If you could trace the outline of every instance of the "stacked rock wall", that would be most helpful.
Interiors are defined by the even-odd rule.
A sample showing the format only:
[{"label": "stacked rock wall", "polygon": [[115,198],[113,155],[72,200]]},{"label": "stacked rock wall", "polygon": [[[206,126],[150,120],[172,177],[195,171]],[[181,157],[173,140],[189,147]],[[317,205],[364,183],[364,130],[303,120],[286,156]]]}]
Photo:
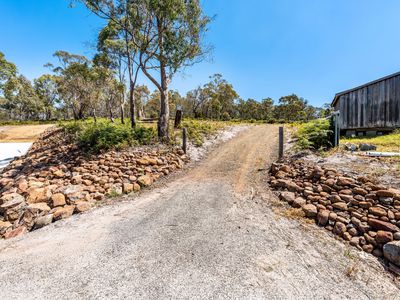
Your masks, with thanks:
[{"label": "stacked rock wall", "polygon": [[400,274],[400,191],[375,183],[363,176],[356,178],[345,176],[334,169],[321,167],[312,163],[298,160],[285,163],[272,165],[271,170],[270,184],[272,188],[280,191],[279,197],[294,207],[302,209],[306,217],[314,219],[316,223],[344,239],[359,249],[379,257],[383,257],[388,260],[390,270]]},{"label": "stacked rock wall", "polygon": [[89,156],[81,151],[75,144],[69,142],[67,136],[60,130],[52,130],[45,133],[32,147],[26,155],[15,160],[8,166],[0,172],[0,237],[8,238],[19,235],[27,231],[47,225],[54,221],[66,218],[75,213],[79,213],[89,209],[97,202],[107,196],[115,196],[125,193],[137,192],[143,187],[149,186],[160,177],[182,167],[187,158],[180,149],[148,147],[119,151],[111,151],[95,156]]}]

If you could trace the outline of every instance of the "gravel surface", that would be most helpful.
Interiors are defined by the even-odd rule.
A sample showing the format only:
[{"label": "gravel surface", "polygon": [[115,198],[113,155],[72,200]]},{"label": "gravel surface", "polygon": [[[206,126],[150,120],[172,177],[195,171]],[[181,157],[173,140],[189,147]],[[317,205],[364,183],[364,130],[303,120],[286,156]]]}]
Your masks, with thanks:
[{"label": "gravel surface", "polygon": [[280,206],[264,182],[268,165],[276,156],[277,126],[255,126],[216,148],[193,168],[166,183],[131,200],[102,207],[57,223],[12,240],[0,241],[0,299],[289,299],[395,299],[399,294],[398,285],[375,258],[355,250],[336,240],[320,228],[281,216]]}]

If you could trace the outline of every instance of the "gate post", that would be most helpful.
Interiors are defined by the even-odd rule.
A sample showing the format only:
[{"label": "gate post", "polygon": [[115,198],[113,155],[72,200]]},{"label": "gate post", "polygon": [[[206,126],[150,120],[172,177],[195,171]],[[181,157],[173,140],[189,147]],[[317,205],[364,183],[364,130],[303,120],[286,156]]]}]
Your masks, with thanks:
[{"label": "gate post", "polygon": [[284,148],[284,128],[285,127],[281,126],[279,128],[279,159],[282,159],[283,158]]}]

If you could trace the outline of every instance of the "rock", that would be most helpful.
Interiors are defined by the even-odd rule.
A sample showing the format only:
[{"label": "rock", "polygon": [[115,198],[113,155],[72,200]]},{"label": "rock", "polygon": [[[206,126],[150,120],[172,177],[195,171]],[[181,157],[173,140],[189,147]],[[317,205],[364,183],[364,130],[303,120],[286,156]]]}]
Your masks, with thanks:
[{"label": "rock", "polygon": [[328,223],[330,211],[328,210],[320,210],[318,213],[317,218],[318,224],[322,226],[324,226]]},{"label": "rock", "polygon": [[386,243],[383,247],[383,254],[386,259],[390,262],[398,266],[400,266],[400,241],[394,241]]},{"label": "rock", "polygon": [[17,188],[23,193],[25,193],[28,189],[28,182],[24,179],[20,180],[17,184]]},{"label": "rock", "polygon": [[393,235],[394,240],[400,240],[400,232],[395,232]]},{"label": "rock", "polygon": [[65,195],[66,199],[73,203],[80,200],[83,200],[84,198],[83,190],[81,185],[68,185],[63,189],[62,193]]},{"label": "rock", "polygon": [[307,205],[303,205],[302,208],[304,212],[306,217],[308,217],[313,218],[317,216],[318,211],[316,206],[312,204],[305,204]]},{"label": "rock", "polygon": [[336,182],[337,185],[342,186],[347,186],[352,184],[356,181],[352,178],[346,177],[338,177],[338,178]]},{"label": "rock", "polygon": [[2,203],[1,207],[4,208],[9,208],[17,205],[25,201],[25,198],[21,195],[17,193],[9,193],[11,194],[6,194],[1,197],[0,199],[1,199],[0,203]]},{"label": "rock", "polygon": [[388,189],[386,190],[380,190],[376,191],[376,195],[379,197],[393,197],[398,194],[399,194],[399,191],[398,191],[394,189]]},{"label": "rock", "polygon": [[0,235],[3,235],[6,231],[12,227],[12,223],[11,223],[7,221],[0,221]]},{"label": "rock", "polygon": [[44,202],[39,202],[41,203],[36,203],[30,204],[28,205],[28,209],[30,209],[34,211],[44,212],[48,212],[50,211],[50,207]]},{"label": "rock", "polygon": [[36,217],[34,228],[37,229],[41,228],[50,224],[53,220],[53,214],[46,214],[48,215],[41,216],[37,218]]},{"label": "rock", "polygon": [[296,208],[300,208],[304,205],[306,204],[306,199],[305,199],[302,197],[298,197],[293,201],[292,206]]},{"label": "rock", "polygon": [[346,225],[340,222],[336,222],[334,227],[333,229],[333,233],[334,233],[340,236],[343,235],[344,232],[346,232]]},{"label": "rock", "polygon": [[51,191],[47,188],[43,187],[31,187],[28,189],[28,193],[27,202],[30,203],[46,202],[50,199],[51,195]]},{"label": "rock", "polygon": [[56,211],[54,211],[53,216],[55,220],[57,220],[64,219],[69,217],[73,214],[75,207],[74,205],[67,205],[63,207],[57,207]]},{"label": "rock", "polygon": [[57,171],[53,172],[53,175],[58,178],[62,178],[66,175],[65,174],[62,170],[55,170]]},{"label": "rock", "polygon": [[384,243],[391,242],[393,239],[393,234],[391,232],[387,231],[378,230],[375,239],[377,243]]},{"label": "rock", "polygon": [[4,238],[7,239],[16,237],[21,235],[27,232],[27,228],[24,226],[20,226],[13,230],[9,231],[4,234]]},{"label": "rock", "polygon": [[81,213],[86,211],[90,209],[91,208],[91,204],[88,202],[82,201],[78,201],[76,205],[75,210],[77,213]]},{"label": "rock", "polygon": [[350,245],[355,246],[359,246],[360,242],[360,237],[354,236],[350,239]]},{"label": "rock", "polygon": [[395,232],[399,231],[399,228],[395,225],[388,222],[383,221],[376,219],[369,218],[368,223],[368,225],[377,230],[390,231]]},{"label": "rock", "polygon": [[383,256],[383,253],[380,249],[376,248],[372,251],[372,255],[374,255],[375,257],[379,257],[378,258]]},{"label": "rock", "polygon": [[393,204],[393,198],[389,197],[379,197],[379,201],[382,205],[389,206]]},{"label": "rock", "polygon": [[369,209],[369,213],[370,213],[377,216],[385,216],[387,215],[387,211],[384,209],[380,207],[370,207]]},{"label": "rock", "polygon": [[364,196],[368,194],[368,192],[364,189],[360,187],[355,187],[354,189],[353,187],[353,192],[356,194]]},{"label": "rock", "polygon": [[375,146],[376,145],[363,143],[359,145],[359,150],[362,151],[374,151],[378,148]]},{"label": "rock", "polygon": [[290,204],[292,204],[294,201],[296,197],[295,198],[295,193],[286,191],[285,191],[281,193],[280,194],[280,199],[285,201],[289,203]]},{"label": "rock", "polygon": [[332,206],[337,209],[340,210],[347,211],[348,209],[348,207],[346,203],[342,202],[336,202],[338,203],[333,203]]},{"label": "rock", "polygon": [[348,143],[347,143],[344,145],[345,149],[345,150],[350,151],[357,151],[358,148],[356,144]]},{"label": "rock", "polygon": [[137,180],[140,185],[146,187],[150,186],[153,182],[153,180],[151,176],[149,175],[143,175],[139,177],[138,180]]},{"label": "rock", "polygon": [[139,184],[135,182],[133,185],[134,185],[134,190],[135,192],[139,192],[141,188]]},{"label": "rock", "polygon": [[132,192],[134,189],[134,185],[130,183],[123,183],[123,192],[127,194]]},{"label": "rock", "polygon": [[66,204],[65,197],[62,193],[55,193],[57,194],[53,194],[51,198],[51,203],[52,207],[63,206]]},{"label": "rock", "polygon": [[368,253],[372,253],[373,249],[374,251],[374,246],[370,244],[367,244],[362,246],[363,251],[367,252]]}]

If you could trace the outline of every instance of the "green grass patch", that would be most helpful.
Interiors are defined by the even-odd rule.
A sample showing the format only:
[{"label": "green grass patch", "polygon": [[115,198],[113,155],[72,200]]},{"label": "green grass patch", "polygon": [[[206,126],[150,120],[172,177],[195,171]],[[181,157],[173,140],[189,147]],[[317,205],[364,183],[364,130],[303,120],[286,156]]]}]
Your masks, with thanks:
[{"label": "green grass patch", "polygon": [[343,144],[349,143],[358,144],[365,143],[372,144],[377,146],[377,150],[379,151],[400,152],[400,130],[398,129],[392,133],[380,136],[370,137],[365,136],[363,137],[356,137],[352,138],[348,137],[342,137],[340,143]]}]

